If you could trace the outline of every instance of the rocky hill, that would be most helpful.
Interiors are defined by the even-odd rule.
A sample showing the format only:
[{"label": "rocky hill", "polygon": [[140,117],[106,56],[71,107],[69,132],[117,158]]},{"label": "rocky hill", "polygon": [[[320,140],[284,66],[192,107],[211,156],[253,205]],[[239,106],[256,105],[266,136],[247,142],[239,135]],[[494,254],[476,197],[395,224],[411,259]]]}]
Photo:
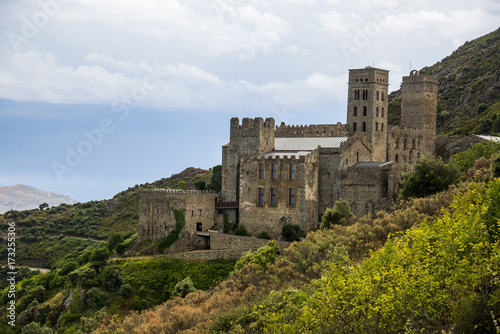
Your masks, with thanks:
[{"label": "rocky hill", "polygon": [[37,189],[29,186],[19,184],[17,185],[0,187],[0,213],[4,213],[10,210],[18,210],[16,211],[28,210],[38,208],[41,203],[46,203],[50,206],[57,206],[63,203],[70,204],[76,203],[76,201],[67,196],[57,193]]},{"label": "rocky hill", "polygon": [[[437,131],[439,135],[495,134],[500,133],[500,116],[497,121],[497,116],[500,112],[500,29],[474,40],[467,42],[441,61],[431,66],[422,68],[419,73],[436,75],[438,79],[438,108]],[[401,89],[390,94],[389,99],[389,124],[399,124],[401,107]]]}]

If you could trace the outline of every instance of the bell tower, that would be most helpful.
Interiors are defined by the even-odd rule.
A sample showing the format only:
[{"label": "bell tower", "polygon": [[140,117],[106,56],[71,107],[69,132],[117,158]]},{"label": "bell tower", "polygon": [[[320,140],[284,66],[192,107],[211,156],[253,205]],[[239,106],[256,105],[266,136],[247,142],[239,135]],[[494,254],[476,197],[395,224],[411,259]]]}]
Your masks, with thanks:
[{"label": "bell tower", "polygon": [[386,162],[387,134],[387,122],[389,71],[368,66],[363,69],[349,69],[347,119],[347,123],[350,136],[364,136],[368,137],[372,144],[372,162]]}]

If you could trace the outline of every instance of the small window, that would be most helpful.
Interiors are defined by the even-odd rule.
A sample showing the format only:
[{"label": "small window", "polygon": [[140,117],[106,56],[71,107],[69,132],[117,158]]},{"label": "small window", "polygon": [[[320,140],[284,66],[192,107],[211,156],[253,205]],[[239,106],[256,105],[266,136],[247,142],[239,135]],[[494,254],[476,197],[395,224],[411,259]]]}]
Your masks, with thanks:
[{"label": "small window", "polygon": [[202,209],[198,209],[198,216],[202,216]]},{"label": "small window", "polygon": [[259,179],[264,179],[264,163],[259,163]]},{"label": "small window", "polygon": [[377,121],[376,123],[375,126],[376,124],[375,131],[378,131],[379,124]]},{"label": "small window", "polygon": [[381,112],[381,117],[384,117],[384,107],[382,107]]},{"label": "small window", "polygon": [[202,224],[203,223],[200,222],[196,223],[196,230],[197,232],[201,232],[202,230]]},{"label": "small window", "polygon": [[362,131],[365,132],[366,130],[366,122],[363,122],[362,127],[363,125],[363,127]]},{"label": "small window", "polygon": [[194,210],[192,210],[191,215],[193,218],[194,216]]},{"label": "small window", "polygon": [[261,206],[264,205],[264,188],[258,188],[258,200],[257,204]]},{"label": "small window", "polygon": [[407,140],[405,137],[404,142],[404,144],[403,149],[406,150],[407,148]]},{"label": "small window", "polygon": [[356,132],[357,130],[357,125],[355,121],[353,124],[353,132]]},{"label": "small window", "polygon": [[381,93],[381,101],[384,101],[385,99],[385,95],[383,91]]},{"label": "small window", "polygon": [[277,205],[276,198],[276,188],[271,188],[271,200],[270,202],[271,206],[275,206]]},{"label": "small window", "polygon": [[399,138],[397,138],[396,141],[396,147],[394,148],[399,149]]},{"label": "small window", "polygon": [[379,117],[379,107],[376,107],[376,117]]},{"label": "small window", "polygon": [[357,116],[357,108],[356,105],[353,109],[353,116]]},{"label": "small window", "polygon": [[380,94],[378,90],[376,93],[376,100],[379,101],[380,99]]},{"label": "small window", "polygon": [[363,116],[367,116],[367,108],[365,105],[363,108]]},{"label": "small window", "polygon": [[206,216],[209,217],[209,212],[210,212],[207,208],[206,212]]},{"label": "small window", "polygon": [[384,129],[384,123],[381,123],[381,130],[383,133]]},{"label": "small window", "polygon": [[356,152],[356,162],[359,162],[359,152],[360,151]]},{"label": "small window", "polygon": [[293,189],[289,189],[289,206],[295,206],[295,189],[291,188]]},{"label": "small window", "polygon": [[397,153],[395,156],[395,162],[397,163],[399,160],[399,156]]},{"label": "small window", "polygon": [[295,164],[290,164],[290,168],[289,179],[291,180],[295,180],[295,168],[296,168]]},{"label": "small window", "polygon": [[416,141],[417,140],[413,139],[412,144],[412,149],[415,149],[416,147]]},{"label": "small window", "polygon": [[272,164],[271,165],[271,179],[275,180],[277,177],[277,173],[276,164],[274,163]]}]

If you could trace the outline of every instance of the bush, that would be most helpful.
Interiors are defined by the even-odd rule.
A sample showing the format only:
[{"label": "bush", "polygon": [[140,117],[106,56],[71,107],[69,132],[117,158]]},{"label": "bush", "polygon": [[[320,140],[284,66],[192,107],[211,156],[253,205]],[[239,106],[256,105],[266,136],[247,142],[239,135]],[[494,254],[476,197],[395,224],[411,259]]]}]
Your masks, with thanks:
[{"label": "bush", "polygon": [[250,251],[245,253],[235,264],[235,271],[240,269],[247,264],[255,264],[259,266],[264,269],[265,269],[268,263],[273,263],[276,259],[279,248],[276,243],[276,240],[272,240],[267,243],[267,245],[260,248],[254,252]]},{"label": "bush", "polygon": [[103,247],[95,250],[91,254],[89,259],[93,266],[100,267],[105,266],[110,256],[110,253],[108,249]]},{"label": "bush", "polygon": [[354,216],[350,209],[348,202],[344,200],[339,200],[341,201],[336,201],[333,208],[327,208],[324,213],[322,217],[322,222],[320,226],[321,229],[327,229],[331,227],[331,225],[349,225],[350,221],[349,222],[350,218]]},{"label": "bush", "polygon": [[433,160],[430,160],[423,158],[418,159],[414,166],[414,170],[408,173],[404,173],[401,182],[401,190],[399,195],[403,200],[407,200],[410,198],[416,198],[425,197],[447,189],[450,185],[458,183],[460,179],[460,170],[454,162],[444,163],[440,157]]},{"label": "bush", "polygon": [[39,323],[35,322],[31,322],[31,323],[27,325],[22,328],[22,334],[52,334],[53,332],[51,328],[44,326],[43,328]]},{"label": "bush", "polygon": [[174,290],[172,295],[175,296],[179,296],[183,298],[189,293],[197,291],[197,290],[194,286],[192,281],[189,276],[187,276],[181,281],[180,281],[175,285]]},{"label": "bush", "polygon": [[176,222],[175,228],[164,238],[158,243],[158,250],[160,254],[164,253],[167,248],[171,246],[174,242],[178,240],[180,234],[185,224],[185,209],[178,209],[172,208]]},{"label": "bush", "polygon": [[105,287],[108,291],[113,292],[118,291],[120,288],[122,284],[122,278],[120,272],[117,268],[116,268],[109,267],[104,270],[103,277],[104,282],[103,282]]},{"label": "bush", "polygon": [[120,233],[116,232],[113,232],[110,237],[108,241],[107,246],[108,250],[111,252],[115,249],[117,245],[123,242],[123,237]]},{"label": "bush", "polygon": [[265,231],[261,232],[258,236],[258,238],[265,239],[269,239],[267,240],[271,239],[271,238],[267,232]]},{"label": "bush", "polygon": [[245,226],[246,225],[240,224],[239,225],[234,231],[234,235],[241,236],[249,236],[248,232]]},{"label": "bush", "polygon": [[92,307],[96,309],[100,309],[105,306],[109,305],[109,297],[107,294],[96,287],[91,288],[88,292],[87,290],[86,298],[86,302],[89,307]]},{"label": "bush", "polygon": [[282,230],[282,235],[286,241],[292,242],[295,241],[299,241],[301,237],[302,238],[305,237],[306,233],[301,229],[299,225],[285,224]]},{"label": "bush", "polygon": [[131,285],[129,284],[122,284],[119,290],[119,294],[120,294],[122,298],[127,299],[131,297],[132,295],[133,290]]}]

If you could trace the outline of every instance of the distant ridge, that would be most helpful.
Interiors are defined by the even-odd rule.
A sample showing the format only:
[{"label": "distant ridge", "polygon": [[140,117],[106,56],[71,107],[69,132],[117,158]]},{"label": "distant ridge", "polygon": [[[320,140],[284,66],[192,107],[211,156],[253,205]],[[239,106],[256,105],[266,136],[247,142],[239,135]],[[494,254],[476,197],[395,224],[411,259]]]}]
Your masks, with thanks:
[{"label": "distant ridge", "polygon": [[0,187],[0,214],[4,213],[10,210],[17,210],[17,211],[34,209],[39,207],[39,204],[46,203],[50,206],[56,206],[63,203],[70,204],[78,203],[69,197],[61,194],[37,189],[26,185],[16,184],[18,185]]}]

